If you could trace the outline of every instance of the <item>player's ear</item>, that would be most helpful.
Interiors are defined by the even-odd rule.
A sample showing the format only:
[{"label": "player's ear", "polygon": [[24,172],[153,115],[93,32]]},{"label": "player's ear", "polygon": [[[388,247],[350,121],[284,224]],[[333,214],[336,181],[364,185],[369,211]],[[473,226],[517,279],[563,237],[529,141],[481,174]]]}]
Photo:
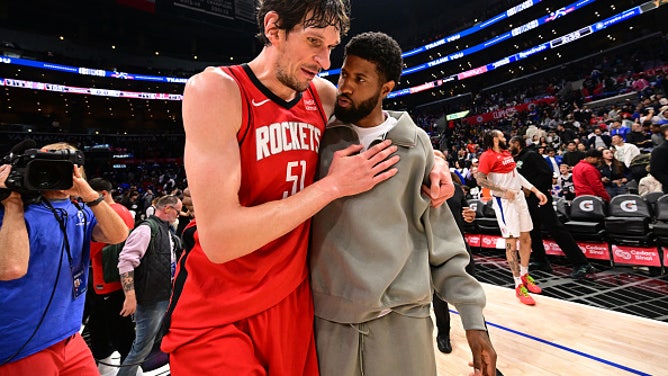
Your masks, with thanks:
[{"label": "player's ear", "polygon": [[277,40],[280,30],[278,26],[279,17],[278,13],[274,11],[270,11],[265,15],[264,20],[264,35],[271,43]]}]

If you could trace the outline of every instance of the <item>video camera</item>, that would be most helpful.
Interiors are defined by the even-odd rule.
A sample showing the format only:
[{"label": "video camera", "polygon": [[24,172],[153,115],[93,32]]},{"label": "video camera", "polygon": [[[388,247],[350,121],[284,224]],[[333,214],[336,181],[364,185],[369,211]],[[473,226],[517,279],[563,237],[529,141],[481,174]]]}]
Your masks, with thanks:
[{"label": "video camera", "polygon": [[3,157],[0,164],[8,164],[12,166],[11,171],[5,182],[8,189],[22,194],[31,193],[47,190],[63,190],[70,189],[73,185],[73,164],[84,166],[84,154],[80,151],[66,150],[44,151],[34,148],[36,143],[32,140],[25,140],[12,148],[9,154]]}]

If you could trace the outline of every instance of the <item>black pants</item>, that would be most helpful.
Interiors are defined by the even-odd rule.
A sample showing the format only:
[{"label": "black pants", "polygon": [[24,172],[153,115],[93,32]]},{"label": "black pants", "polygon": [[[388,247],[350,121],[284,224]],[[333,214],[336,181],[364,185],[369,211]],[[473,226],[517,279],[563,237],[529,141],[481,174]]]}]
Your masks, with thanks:
[{"label": "black pants", "polygon": [[111,355],[115,349],[121,354],[121,359],[125,359],[131,348],[135,335],[134,324],[130,316],[124,317],[120,315],[125,297],[123,290],[119,290],[105,295],[100,295],[93,293],[88,296],[90,300],[90,318],[87,326],[90,334],[92,355],[97,359],[103,359]]},{"label": "black pants", "polygon": [[530,233],[532,244],[532,253],[531,257],[533,261],[545,264],[549,263],[547,259],[544,246],[542,240],[541,227],[543,226],[549,233],[553,240],[557,243],[568,259],[575,268],[588,263],[588,262],[582,251],[569,231],[559,220],[555,211],[553,208],[551,196],[547,195],[549,201],[545,205],[539,206],[537,197],[533,194],[527,198],[527,202],[530,214],[533,224],[533,229]]}]

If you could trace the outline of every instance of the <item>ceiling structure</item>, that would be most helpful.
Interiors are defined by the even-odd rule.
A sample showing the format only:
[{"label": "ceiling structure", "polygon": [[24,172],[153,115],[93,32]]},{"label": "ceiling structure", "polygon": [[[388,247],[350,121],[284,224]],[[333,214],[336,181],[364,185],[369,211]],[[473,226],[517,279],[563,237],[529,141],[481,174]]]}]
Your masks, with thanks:
[{"label": "ceiling structure", "polygon": [[[72,0],[64,1],[10,0],[0,3],[0,52],[14,49],[20,56],[39,61],[125,72],[186,77],[211,64],[232,64],[249,61],[262,47],[254,36],[257,29],[250,16],[243,20],[231,19],[178,7],[174,3],[228,3],[234,0],[154,0],[155,12],[151,13],[118,4],[130,2],[149,3],[153,0]],[[123,129],[133,132],[154,129],[170,129],[181,132],[180,101],[120,99],[46,92],[5,87],[0,93],[0,124],[30,123],[51,126],[74,124],[85,130],[97,125],[104,129]],[[384,31],[397,39],[405,51],[469,27],[520,4],[522,0],[471,0],[458,2],[438,0],[352,0],[352,31],[342,40],[344,45],[350,36],[366,31]],[[180,94],[184,86],[164,83],[160,84],[77,75],[21,67],[17,73],[16,66],[0,64],[0,77],[86,87]],[[594,1],[584,12],[591,18],[596,8],[606,7],[611,14],[647,0]],[[456,96],[458,92],[432,91],[410,96],[413,103],[399,103],[396,108],[411,107],[416,104]],[[456,72],[453,65],[436,70],[404,77],[407,85],[414,85]],[[574,0],[544,0],[522,17],[529,20],[535,16],[544,16],[550,7],[562,7]],[[648,18],[638,18],[638,27],[657,26],[665,33],[668,23],[663,22],[668,9],[668,5]],[[507,73],[503,76],[492,74],[480,78],[481,88],[510,80],[521,73]],[[567,49],[577,57],[591,54],[590,41],[570,44]],[[512,26],[500,24],[475,37],[470,43],[479,43]],[[406,59],[408,65],[423,63],[439,57],[430,53]],[[568,31],[581,26],[576,16],[561,20],[561,28]],[[497,57],[490,50],[473,56],[472,64],[478,64],[474,59],[494,61]],[[338,47],[332,54],[332,67],[340,67],[343,48]],[[535,69],[541,69],[552,61],[544,62],[542,55],[534,60]],[[500,53],[505,54],[507,46],[499,45]],[[608,46],[615,43],[610,36]],[[624,29],[618,28],[616,32],[625,33]]]}]

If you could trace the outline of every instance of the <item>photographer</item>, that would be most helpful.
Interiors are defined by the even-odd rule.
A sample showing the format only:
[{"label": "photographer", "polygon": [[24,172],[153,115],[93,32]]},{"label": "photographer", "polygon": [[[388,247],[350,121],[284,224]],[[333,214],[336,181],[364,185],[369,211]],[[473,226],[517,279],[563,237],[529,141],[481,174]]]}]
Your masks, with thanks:
[{"label": "photographer", "polygon": [[[89,248],[91,239],[107,243],[119,243],[127,237],[127,228],[122,220],[83,178],[83,158],[73,165],[72,182],[70,189],[34,191],[24,185],[16,189],[15,181],[29,181],[33,176],[26,166],[12,163],[0,165],[0,187],[4,193],[10,188],[11,193],[1,195],[0,220],[0,335],[0,375],[89,375],[99,374],[91,353],[79,333],[82,316],[89,269]],[[37,157],[45,155],[52,159],[69,160],[70,152],[64,153],[60,151],[77,150],[64,142],[45,146]],[[17,170],[27,175],[26,179],[15,179]],[[47,161],[44,166],[54,166]],[[56,168],[47,169],[51,174]],[[73,201],[78,198],[83,204]]]}]

